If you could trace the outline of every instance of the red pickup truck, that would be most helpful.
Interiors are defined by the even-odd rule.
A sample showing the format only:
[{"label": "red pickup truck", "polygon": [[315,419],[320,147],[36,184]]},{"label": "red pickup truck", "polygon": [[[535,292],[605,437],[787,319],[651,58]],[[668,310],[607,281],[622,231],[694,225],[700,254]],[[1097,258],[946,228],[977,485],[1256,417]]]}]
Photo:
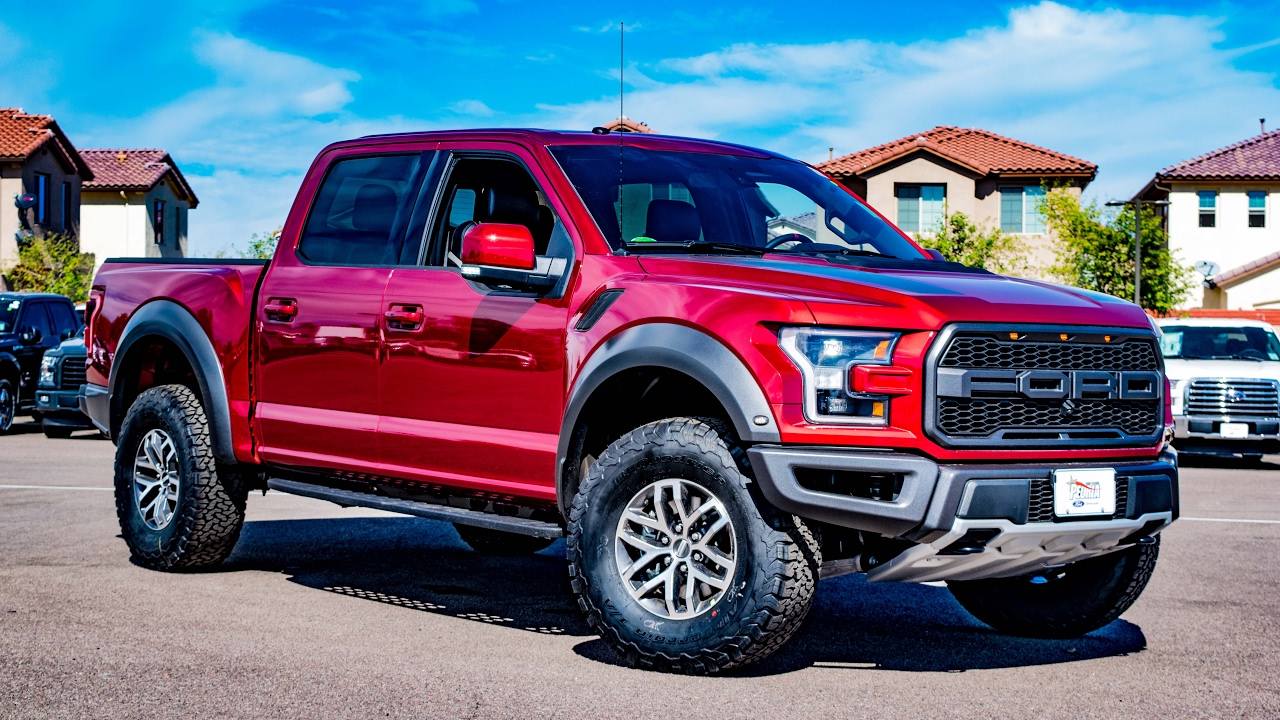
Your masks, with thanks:
[{"label": "red pickup truck", "polygon": [[1002,632],[1039,637],[1076,636],[1107,624],[1132,604],[1154,570],[1159,532],[1178,515],[1177,469],[1158,333],[1141,309],[1113,297],[966,268],[920,247],[850,192],[804,163],[742,146],[650,135],[490,130],[368,137],[327,147],[310,168],[271,261],[110,259],[95,277],[90,304],[83,410],[116,442],[116,501],[124,538],[138,563],[162,571],[221,563],[239,537],[248,490],[264,488],[445,520],[479,553],[535,553],[563,535],[573,589],[591,627],[635,666],[683,672],[716,672],[756,661],[781,646],[803,622],[820,578],[860,571],[871,581],[945,581],[964,608]]}]

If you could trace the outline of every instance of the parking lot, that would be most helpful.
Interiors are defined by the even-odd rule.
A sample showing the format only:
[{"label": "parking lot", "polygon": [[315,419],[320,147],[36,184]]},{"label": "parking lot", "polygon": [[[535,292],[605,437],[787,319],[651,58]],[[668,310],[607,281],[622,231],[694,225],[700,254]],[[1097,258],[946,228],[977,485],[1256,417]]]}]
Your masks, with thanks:
[{"label": "parking lot", "polygon": [[1279,717],[1280,698],[1280,456],[1262,466],[1184,467],[1181,521],[1164,533],[1157,573],[1145,593],[1122,619],[1079,640],[1045,641],[999,636],[967,615],[941,586],[864,583],[857,575],[822,581],[812,614],[790,646],[743,674],[713,678],[680,677],[625,669],[583,625],[569,592],[561,542],[528,559],[486,558],[468,550],[448,525],[272,493],[251,496],[243,535],[231,559],[216,572],[162,575],[132,565],[118,531],[110,488],[114,447],[90,433],[49,441],[31,424],[0,442],[0,717],[561,717],[567,718],[1066,717]]}]

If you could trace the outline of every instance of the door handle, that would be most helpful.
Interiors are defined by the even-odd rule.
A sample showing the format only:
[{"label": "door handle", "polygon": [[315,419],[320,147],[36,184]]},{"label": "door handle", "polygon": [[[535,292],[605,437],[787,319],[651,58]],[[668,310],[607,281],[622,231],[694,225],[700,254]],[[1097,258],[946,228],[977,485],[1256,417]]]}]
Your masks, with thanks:
[{"label": "door handle", "polygon": [[419,329],[424,321],[424,315],[420,306],[402,305],[393,305],[391,309],[384,313],[388,330],[394,331],[411,331]]},{"label": "door handle", "polygon": [[279,322],[291,322],[296,316],[298,312],[298,306],[296,300],[292,299],[276,298],[270,298],[264,308],[264,312],[268,319]]}]

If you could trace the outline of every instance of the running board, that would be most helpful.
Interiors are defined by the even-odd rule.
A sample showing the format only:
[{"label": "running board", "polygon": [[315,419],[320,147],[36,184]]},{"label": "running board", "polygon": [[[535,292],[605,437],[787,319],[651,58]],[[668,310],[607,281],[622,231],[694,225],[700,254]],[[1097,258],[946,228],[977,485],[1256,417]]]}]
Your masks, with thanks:
[{"label": "running board", "polygon": [[563,530],[559,525],[529,518],[512,517],[436,504],[388,497],[365,493],[331,488],[326,486],[289,480],[272,478],[268,482],[268,487],[281,492],[328,501],[344,506],[358,506],[499,531],[550,539],[563,538]]}]

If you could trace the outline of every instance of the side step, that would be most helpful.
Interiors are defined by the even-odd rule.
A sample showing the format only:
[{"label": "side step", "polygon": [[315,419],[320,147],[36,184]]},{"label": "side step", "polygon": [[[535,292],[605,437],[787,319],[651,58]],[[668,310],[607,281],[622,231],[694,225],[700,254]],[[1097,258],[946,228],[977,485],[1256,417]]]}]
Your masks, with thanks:
[{"label": "side step", "polygon": [[272,478],[268,482],[268,487],[281,492],[333,502],[343,506],[359,506],[465,525],[550,539],[563,537],[564,533],[559,525],[529,518],[512,517],[436,504],[381,496],[372,494],[331,488],[326,486],[283,479]]}]

